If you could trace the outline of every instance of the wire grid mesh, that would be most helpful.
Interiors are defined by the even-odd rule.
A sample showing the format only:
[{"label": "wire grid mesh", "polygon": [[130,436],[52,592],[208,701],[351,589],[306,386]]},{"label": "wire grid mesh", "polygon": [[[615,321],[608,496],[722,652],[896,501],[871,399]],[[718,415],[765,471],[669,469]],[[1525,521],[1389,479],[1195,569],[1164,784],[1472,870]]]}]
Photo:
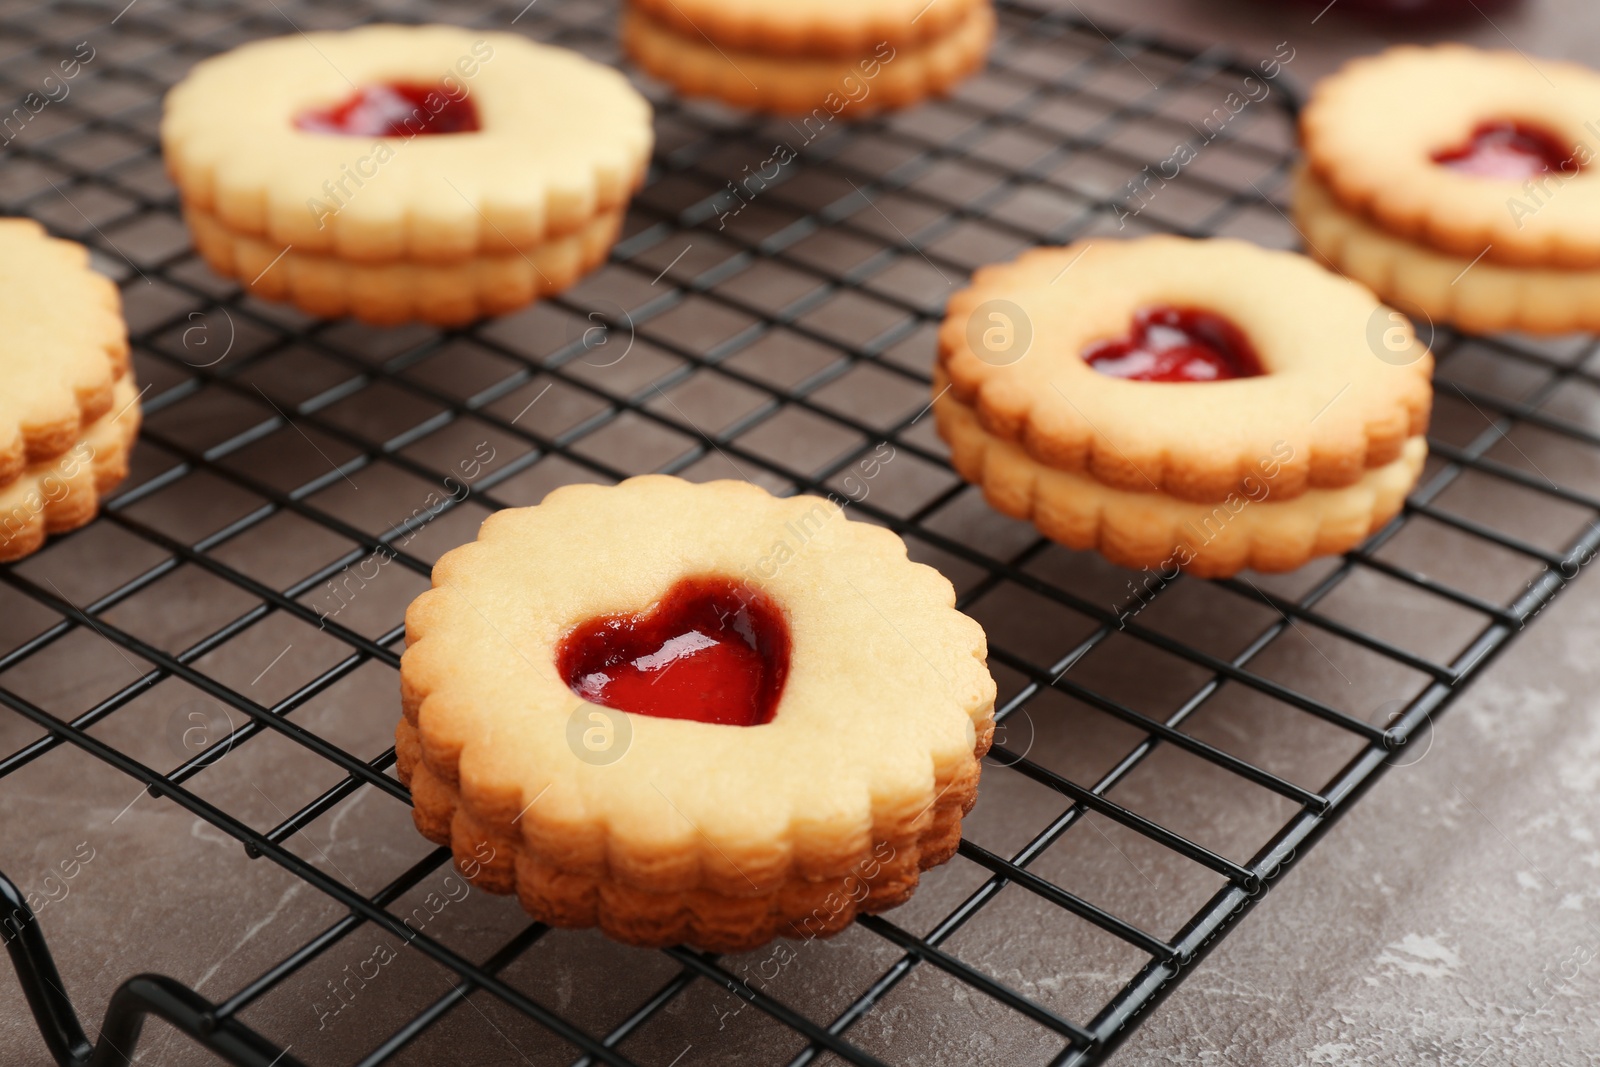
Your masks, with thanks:
[{"label": "wire grid mesh", "polygon": [[[153,1062],[188,1062],[196,1041],[238,1064],[431,1062],[459,1057],[540,1063],[1091,1062],[1103,1058],[1385,767],[1415,758],[1429,721],[1593,554],[1600,454],[1588,342],[1436,337],[1441,386],[1429,469],[1404,514],[1357,551],[1288,576],[1155,583],[1053,545],[994,513],[950,471],[926,413],[933,333],[943,301],[973,268],[1032,246],[1115,229],[1239,235],[1281,247],[1297,243],[1280,203],[1292,159],[1292,108],[1282,83],[1213,130],[1201,126],[1252,69],[1008,2],[988,69],[947,100],[856,125],[761,120],[647,90],[658,108],[656,161],[608,267],[560,299],[458,332],[309,321],[209,275],[190,250],[154,143],[159,94],[199,58],[257,37],[383,18],[511,28],[615,62],[614,8],[585,0],[429,6],[418,3],[53,6],[4,14],[5,89],[21,96],[84,38],[97,50],[69,96],[33,115],[8,145],[0,202],[86,244],[124,287],[147,418],[132,476],[97,524],[0,573],[0,699],[9,709],[0,791],[141,785],[103,832],[129,834],[141,899],[100,920],[174,946],[167,966],[180,980],[118,993],[103,1033],[133,1053],[128,1019],[152,1009],[187,1035],[151,1038]],[[390,742],[403,606],[490,509],[534,503],[552,487],[655,470],[849,497],[854,517],[890,526],[957,584],[961,606],[986,624],[1001,694],[996,745],[957,860],[929,874],[913,903],[828,941],[721,959],[680,948],[644,954],[584,933],[550,931],[448,878],[448,855],[412,834]],[[68,980],[31,958],[22,983],[45,1002],[70,985],[85,1016],[148,957],[100,975],[82,904],[39,911]],[[9,852],[53,856],[77,825],[8,823]],[[1183,175],[1130,200],[1127,185],[1189,140],[1201,147]],[[185,828],[246,847],[181,861],[162,851]],[[214,940],[242,939],[219,960],[186,937],[194,914]],[[764,184],[737,184],[772,168],[782,146],[798,157]]]}]

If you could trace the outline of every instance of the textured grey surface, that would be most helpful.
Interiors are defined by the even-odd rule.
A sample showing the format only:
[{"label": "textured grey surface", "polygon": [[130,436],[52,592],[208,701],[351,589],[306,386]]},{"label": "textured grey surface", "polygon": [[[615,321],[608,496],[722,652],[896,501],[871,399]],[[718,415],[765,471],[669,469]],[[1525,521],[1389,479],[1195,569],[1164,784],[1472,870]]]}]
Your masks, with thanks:
[{"label": "textured grey surface", "polygon": [[[1356,808],[1132,1037],[1115,1062],[1133,1064],[1594,1063],[1600,847],[1600,714],[1594,705],[1600,591],[1585,574]],[[214,999],[229,995],[342,914],[326,898],[213,828],[67,745],[0,780],[0,868],[46,903],[39,913],[75,1002],[94,1021],[121,980],[141,970],[169,974]],[[742,345],[754,315],[693,295],[646,322],[632,354],[613,368],[572,365],[526,418],[538,434],[564,434],[665,381],[648,406],[715,434],[768,401],[750,380],[788,390],[837,365],[838,349],[783,329]],[[1026,240],[970,222],[939,231],[939,204],[971,196],[981,172],[947,164],[916,183],[923,200],[894,195],[793,246],[791,263],[761,262],[717,287],[763,313],[791,306],[819,284],[794,263],[853,266],[903,229],[926,247],[795,316],[844,347],[893,334],[909,304],[936,310],[961,270],[1015,253]],[[451,974],[366,928],[250,1007],[244,1019],[313,1065],[349,1063],[453,985]],[[1087,1019],[1145,962],[1141,953],[1011,887],[945,945],[957,957],[1071,1019]],[[924,965],[850,1032],[858,1045],[896,1064],[1045,1063],[1061,1039]],[[1033,871],[1161,936],[1171,937],[1223,880],[1106,819],[1092,815],[1037,860]],[[1312,25],[1316,7],[1139,0],[1076,0],[1102,26],[1139,24],[1203,46],[1222,38],[1249,61],[1290,40],[1297,53],[1288,75],[1303,83],[1379,40],[1335,8]],[[1161,749],[1113,790],[1114,800],[1242,863],[1294,806],[1178,751]],[[669,960],[585,933],[554,933],[515,960],[503,977],[590,1033],[604,1034],[676,972]],[[805,1042],[730,993],[698,981],[621,1047],[641,1065],[785,1063]],[[1351,735],[1234,685],[1192,717],[1185,730],[1292,781],[1316,789],[1357,750]],[[339,881],[370,894],[428,853],[403,807],[368,786],[288,842],[291,850]],[[1379,723],[1425,679],[1315,628],[1278,638],[1252,669]],[[288,740],[265,733],[189,782],[195,793],[259,830],[273,826],[343,776]],[[265,705],[285,698],[348,655],[346,645],[279,610],[194,661],[199,670]],[[154,273],[155,265],[205,292],[229,293],[183,252],[182,227],[89,185],[25,202],[60,232],[104,237]],[[927,370],[932,339],[919,327],[810,393],[819,408],[934,449],[921,390],[885,366]],[[403,375],[457,397],[472,394],[565,343],[572,323],[539,309],[506,318],[405,366]],[[569,1064],[576,1052],[490,997],[477,993],[395,1060],[406,1064]],[[1442,662],[1459,653],[1479,621],[1363,570],[1322,604],[1327,615]],[[184,564],[102,617],[167,652],[189,647],[257,602],[199,567]],[[1132,729],[1052,691],[1007,725],[1006,743],[1077,782],[1094,782],[1139,739]],[[0,684],[65,717],[137,680],[147,666],[82,627],[1,676]],[[163,771],[224,725],[217,704],[169,678],[89,731]],[[81,606],[166,557],[125,525],[104,520],[18,568],[23,577]],[[254,306],[232,355],[245,385],[291,407],[348,377],[350,367],[272,331],[305,326],[293,313]],[[860,929],[800,950],[767,990],[811,1018],[828,1021],[899,955]],[[495,441],[498,504],[532,503],[557,483],[597,475],[560,455],[529,462],[526,441],[463,418],[401,450],[435,472]],[[1414,522],[1382,555],[1500,603],[1519,593],[1538,567],[1437,525]],[[439,870],[392,909],[476,961],[524,928],[522,913]],[[387,749],[397,711],[393,670],[367,662],[295,712],[293,721],[366,760]],[[1223,656],[1235,654],[1276,618],[1268,607],[1200,582],[1183,582],[1139,616],[1142,623]],[[1154,715],[1175,709],[1206,676],[1192,666],[1120,635],[1073,669],[1076,681]],[[115,35],[98,30],[116,11],[50,7],[26,15],[53,35],[102,32],[109,59],[175,78],[193,57],[164,51],[150,25],[200,35],[231,20],[140,1],[140,16]],[[223,564],[279,590],[349,549],[347,540],[283,510],[211,552]],[[208,449],[267,413],[247,395],[209,385],[153,416],[133,484],[173,468],[168,444]],[[632,472],[689,460],[689,477],[735,474],[731,462],[687,433],[626,413],[576,441],[577,456]],[[1092,629],[1090,621],[1003,582],[971,605],[995,642],[1033,665],[1049,665]],[[128,509],[129,520],[189,543],[262,506],[236,483],[207,472],[182,477]],[[189,382],[183,332],[205,303],[106,255],[104,266],[121,274],[135,330],[166,322],[165,357],[140,351],[138,370],[156,398]],[[1555,549],[1594,516],[1469,475],[1440,497],[1443,506]],[[390,463],[375,463],[308,496],[314,507],[375,535],[410,512],[435,485]],[[667,241],[585,283],[578,299],[630,306],[723,261],[728,245],[696,232],[692,251]],[[1600,61],[1600,18],[1588,4],[1535,3],[1463,34],[1488,45],[1510,37],[1531,52]],[[875,441],[838,421],[788,406],[736,440],[776,466],[810,470]],[[994,768],[966,830],[978,844],[1007,856],[1062,811],[1061,796]],[[281,427],[223,465],[282,489],[302,484],[350,449],[313,428],[316,446]],[[315,417],[373,442],[432,417],[436,409],[382,383],[320,408]],[[1522,427],[1490,456],[1591,493],[1600,485],[1596,451]],[[158,199],[171,193],[136,139],[103,134],[52,146],[44,124],[28,135],[74,165],[118,167],[118,181]],[[1444,359],[1440,376],[1510,399],[1535,391],[1550,372],[1467,343]],[[1004,557],[1033,539],[967,491],[926,521],[928,528]],[[1107,605],[1124,595],[1125,574],[1090,557],[1048,548],[1027,561],[1032,575]],[[368,637],[387,633],[424,579],[388,565],[337,618]],[[948,471],[905,453],[871,481],[872,500],[907,515],[954,484]],[[960,859],[933,873],[894,922],[920,934],[983,881],[979,867]],[[959,132],[960,109],[931,106],[894,121],[894,137],[857,148],[863,166],[892,166],[906,142],[940,143]],[[9,968],[0,968],[0,1064],[43,1064],[45,1056]],[[155,111],[127,78],[83,83],[72,106],[150,132]],[[372,364],[433,341],[432,333],[331,327],[318,341]],[[470,536],[486,510],[474,499],[429,523],[408,547],[424,563]],[[1127,160],[1086,152],[1061,169],[1063,186],[1090,194],[1114,190],[1131,176]],[[9,650],[55,620],[27,596],[0,585],[0,650]],[[1170,225],[1196,223],[1216,207],[1216,188],[1185,178],[1151,209]],[[1036,188],[992,207],[995,217],[1033,222],[1075,210],[1066,191]],[[1195,166],[1202,178],[1243,187],[1261,157],[1220,147]],[[1486,427],[1481,409],[1444,396],[1434,432],[1461,445]],[[174,1066],[209,1060],[152,1023],[138,1062]],[[1581,425],[1600,425],[1594,390],[1563,386],[1544,409]],[[830,204],[842,183],[812,168],[784,187],[789,203]],[[1229,230],[1286,247],[1295,236],[1273,212],[1230,217]],[[1142,92],[1145,82],[1113,57],[1092,79],[1104,98]],[[782,209],[756,203],[729,227],[759,240],[788,222]],[[750,382],[684,368],[669,346],[720,354]],[[1042,126],[1073,133],[1095,117],[1058,98],[1038,109]],[[978,567],[915,543],[964,593],[980,587]],[[1014,83],[991,74],[963,89],[962,103],[1001,107]],[[1172,124],[1129,127],[1121,149],[1163,155]],[[30,163],[0,166],[0,200],[43,182]],[[1270,150],[1286,143],[1287,127],[1266,112],[1240,135]],[[488,408],[510,419],[548,384],[537,375]],[[1332,564],[1257,583],[1288,596],[1308,589]],[[0,714],[0,752],[31,742],[39,731]],[[1217,84],[1186,91],[1168,117],[1216,106]],[[705,193],[664,183],[644,199],[674,210]],[[1016,136],[983,149],[1015,165],[1033,146]],[[343,12],[293,6],[301,25],[341,25]],[[1032,62],[1066,63],[1077,40],[1052,44]],[[747,140],[713,162],[734,174],[749,157]],[[1543,346],[1556,363],[1584,352],[1570,338]],[[785,479],[747,458],[739,467],[777,488]],[[8,60],[6,75],[26,85],[34,58]],[[559,22],[587,5],[540,3]],[[1018,673],[997,668],[1004,697],[1022,684]],[[736,975],[767,958],[760,952],[727,962]],[[663,140],[688,142],[693,132],[665,122]],[[1142,70],[1164,78],[1158,57],[1134,55]]]},{"label": "textured grey surface", "polygon": [[1391,1063],[1541,1065],[1600,1063],[1600,1025],[1593,1011],[1600,982],[1600,711],[1594,698],[1600,674],[1592,644],[1600,619],[1600,590],[1590,574],[1535,622],[1535,628],[1479,681],[1440,722],[1420,754],[1404,753],[1395,768],[1129,1040],[1115,1062],[1129,1064],[1247,1064],[1358,1067]]}]

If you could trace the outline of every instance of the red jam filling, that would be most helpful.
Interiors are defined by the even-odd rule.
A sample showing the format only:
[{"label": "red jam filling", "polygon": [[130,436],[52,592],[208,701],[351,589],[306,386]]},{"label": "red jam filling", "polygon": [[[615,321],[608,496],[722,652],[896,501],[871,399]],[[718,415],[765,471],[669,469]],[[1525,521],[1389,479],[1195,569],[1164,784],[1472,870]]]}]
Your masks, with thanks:
[{"label": "red jam filling", "polygon": [[1265,373],[1259,359],[1245,334],[1227,318],[1209,311],[1161,305],[1140,309],[1135,315],[1128,336],[1093,343],[1083,351],[1082,357],[1095,371],[1117,378],[1156,382],[1206,382],[1258,376]]},{"label": "red jam filling", "polygon": [[1492,121],[1478,125],[1465,145],[1433,153],[1433,161],[1452,170],[1480,177],[1517,180],[1557,171],[1569,174],[1577,169],[1572,149],[1546,130],[1530,124],[1516,121]]},{"label": "red jam filling", "polygon": [[750,726],[771,722],[788,673],[790,635],[780,607],[766,594],[722,577],[700,577],[680,580],[648,614],[605,616],[585,621],[566,636],[558,652],[558,672],[572,691],[587,701],[636,714],[725,725]]},{"label": "red jam filling", "polygon": [[480,128],[475,107],[469,96],[454,97],[441,85],[390,83],[365,86],[344,102],[331,107],[307,109],[295,117],[295,127],[305,131],[338,135],[383,137],[474,132]]}]

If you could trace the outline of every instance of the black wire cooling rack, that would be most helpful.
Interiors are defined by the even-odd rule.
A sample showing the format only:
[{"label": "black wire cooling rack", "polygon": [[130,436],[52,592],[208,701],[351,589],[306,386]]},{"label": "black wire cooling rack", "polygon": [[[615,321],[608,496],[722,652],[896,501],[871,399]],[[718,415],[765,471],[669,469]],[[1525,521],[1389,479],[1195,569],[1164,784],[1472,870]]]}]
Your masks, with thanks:
[{"label": "black wire cooling rack", "polygon": [[[994,514],[951,473],[926,413],[933,330],[945,297],[979,264],[1090,232],[1166,230],[1296,244],[1281,204],[1293,146],[1293,49],[1235,61],[1006,2],[989,68],[946,100],[851,126],[761,119],[649,91],[658,108],[656,161],[609,265],[560,299],[464,330],[376,329],[307,320],[211,276],[190,251],[154,142],[161,93],[198,59],[252,38],[379,19],[458,22],[528,33],[615,62],[614,8],[587,0],[329,5],[118,2],[8,10],[0,22],[6,95],[56,90],[9,121],[0,205],[84,242],[124,287],[147,420],[131,476],[95,524],[0,572],[0,699],[8,709],[0,770],[8,944],[39,1031],[57,1064],[150,1062],[315,1063],[1092,1063],[1104,1058],[1387,767],[1417,759],[1428,724],[1577,572],[1600,542],[1589,342],[1434,337],[1441,375],[1429,470],[1402,515],[1356,551],[1287,576],[1150,585]],[[768,949],[739,958],[626,949],[589,932],[551,931],[449,876],[448,855],[413,834],[391,747],[402,611],[441,551],[466,540],[489,509],[533,503],[553,486],[654,470],[847,496],[857,518],[890,526],[956,582],[962,607],[986,623],[1001,691],[999,735],[958,858],[927,876],[913,903],[775,964]],[[40,1054],[27,1020],[0,1025],[9,1063]],[[91,48],[67,96],[42,78]],[[77,1020],[105,1013],[93,1042]],[[170,1024],[139,1042],[147,1015]]]}]

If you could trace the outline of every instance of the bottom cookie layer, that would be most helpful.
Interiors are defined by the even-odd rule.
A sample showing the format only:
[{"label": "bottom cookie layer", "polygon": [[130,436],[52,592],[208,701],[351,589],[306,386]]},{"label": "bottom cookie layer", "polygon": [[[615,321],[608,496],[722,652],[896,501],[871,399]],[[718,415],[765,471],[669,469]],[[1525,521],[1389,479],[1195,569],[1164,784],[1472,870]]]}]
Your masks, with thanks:
[{"label": "bottom cookie layer", "polygon": [[30,465],[16,481],[0,488],[0,562],[11,562],[32,554],[42,546],[48,534],[63,532],[85,525],[97,515],[101,498],[127,476],[129,455],[140,423],[139,397],[130,374],[126,375],[113,386],[113,406],[87,428],[67,452],[46,462]]},{"label": "bottom cookie layer", "polygon": [[630,7],[622,20],[622,42],[632,61],[685,95],[715,97],[731,104],[785,114],[808,115],[825,111],[819,118],[904,107],[945,92],[981,66],[994,36],[996,17],[990,5],[982,4],[944,35],[918,47],[895,49],[885,43],[858,57],[787,56],[719,46],[705,36],[688,37]]},{"label": "bottom cookie layer", "polygon": [[1367,285],[1382,299],[1406,310],[1419,309],[1435,321],[1452,323],[1472,332],[1520,330],[1536,333],[1600,330],[1600,270],[1572,270],[1509,266],[1483,258],[1476,261],[1444,253],[1388,233],[1340,206],[1322,183],[1302,169],[1295,181],[1293,213],[1313,257],[1335,270]]},{"label": "bottom cookie layer", "polygon": [[1077,550],[1095,549],[1122,567],[1161,570],[1169,579],[1182,570],[1200,577],[1225,577],[1247,569],[1269,572],[1293,570],[1317,556],[1336,554],[1355,546],[1395,515],[1421,472],[1427,449],[1423,437],[1409,438],[1398,461],[1368,471],[1356,484],[1338,489],[1312,489],[1289,501],[1272,501],[1264,492],[1257,498],[1235,494],[1217,504],[1194,503],[1159,494],[1113,489],[1091,478],[1043,466],[1013,444],[988,434],[971,409],[946,393],[933,403],[938,431],[951,448],[952,463],[965,480],[981,487],[989,504],[1006,515],[1032,521],[1044,536]]},{"label": "bottom cookie layer", "polygon": [[211,215],[186,204],[184,214],[197,249],[215,273],[240,279],[253,294],[270,300],[290,302],[313,316],[332,318],[349,315],[378,326],[420,321],[442,326],[461,325],[481,317],[506,313],[566,288],[604,261],[620,229],[622,210],[599,215],[579,231],[509,255],[477,256],[452,264],[398,262],[381,264],[357,263],[322,254],[283,249],[254,236],[237,233]]},{"label": "bottom cookie layer", "polygon": [[921,872],[950,860],[960,843],[961,818],[975,804],[980,756],[989,749],[993,727],[981,730],[973,761],[903,833],[877,840],[839,877],[809,879],[792,873],[777,885],[759,886],[751,881],[749,894],[724,893],[704,888],[659,892],[626,883],[608,873],[564,870],[537,857],[516,832],[478,820],[463,805],[458,791],[431,771],[421,758],[417,731],[403,718],[396,731],[397,772],[412,791],[414,824],[426,838],[451,848],[457,866],[476,886],[497,894],[514,894],[533,918],[560,928],[599,928],[610,938],[629,944],[656,948],[681,943],[723,953],[748,951],[781,937],[806,940],[838,934],[860,914],[874,914],[902,904],[915,892]]}]

